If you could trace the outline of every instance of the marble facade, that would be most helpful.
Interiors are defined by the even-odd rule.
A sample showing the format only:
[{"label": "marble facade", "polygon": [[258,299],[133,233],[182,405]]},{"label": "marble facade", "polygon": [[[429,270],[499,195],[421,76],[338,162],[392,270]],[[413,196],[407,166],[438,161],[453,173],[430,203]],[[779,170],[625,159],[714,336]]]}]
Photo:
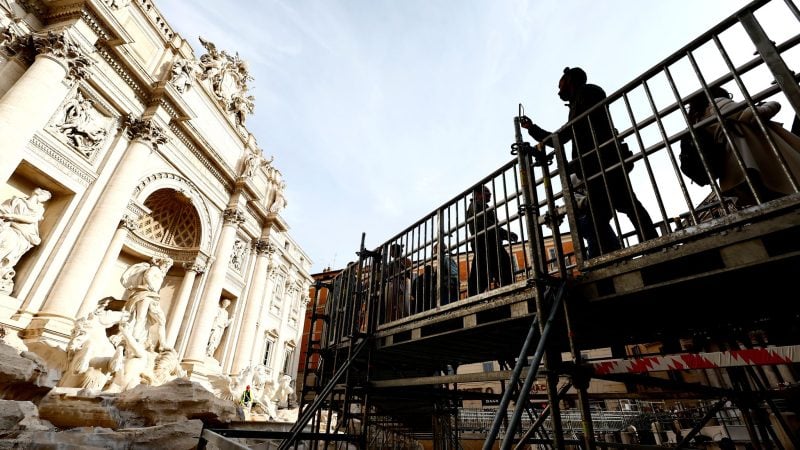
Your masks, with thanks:
[{"label": "marble facade", "polygon": [[[182,375],[220,392],[218,382],[256,376],[257,386],[279,386],[296,377],[302,322],[308,300],[310,259],[292,238],[281,213],[287,205],[284,180],[274,157],[266,158],[246,123],[254,108],[247,65],[234,49],[220,49],[201,37],[200,56],[171,27],[151,0],[81,0],[69,2],[45,0],[0,1],[0,180],[0,203],[36,202],[44,212],[35,217],[35,239],[23,242],[20,233],[8,232],[14,258],[3,263],[3,288],[0,292],[0,325],[8,333],[16,332],[23,343],[62,375],[58,385],[112,391],[143,382],[157,386]],[[0,233],[12,221],[0,213]]]}]

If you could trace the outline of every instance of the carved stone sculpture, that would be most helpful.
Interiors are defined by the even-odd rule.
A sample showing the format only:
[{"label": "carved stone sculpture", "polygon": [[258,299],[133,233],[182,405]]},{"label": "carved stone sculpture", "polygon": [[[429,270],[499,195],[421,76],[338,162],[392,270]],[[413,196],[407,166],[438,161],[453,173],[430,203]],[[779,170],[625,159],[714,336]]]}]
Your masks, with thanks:
[{"label": "carved stone sculpture", "polygon": [[119,323],[119,334],[115,336],[117,341],[117,347],[113,358],[110,364],[110,368],[113,374],[111,385],[105,390],[108,392],[119,392],[133,388],[141,383],[142,374],[148,369],[148,352],[143,344],[135,338],[132,332],[133,326],[128,322],[123,321]]},{"label": "carved stone sculpture", "polygon": [[28,198],[15,196],[0,203],[0,293],[11,294],[14,285],[13,280],[16,273],[14,268],[22,256],[33,247],[41,243],[39,232],[39,223],[44,217],[44,208],[43,203],[51,198],[51,192],[37,187]]},{"label": "carved stone sculpture", "polygon": [[227,299],[223,299],[219,306],[218,312],[214,320],[209,338],[209,340],[206,351],[207,356],[213,357],[214,353],[218,347],[225,329],[232,323],[232,320],[228,318],[229,316],[227,309],[231,302]]},{"label": "carved stone sculpture", "polygon": [[241,271],[245,256],[245,243],[240,239],[236,239],[234,243],[229,263],[229,267],[237,271]]},{"label": "carved stone sculpture", "polygon": [[280,377],[277,389],[272,397],[272,399],[276,404],[281,405],[285,405],[289,408],[293,407],[290,401],[294,394],[294,390],[292,386],[292,377],[288,375],[284,375]]},{"label": "carved stone sculpture", "polygon": [[180,367],[180,359],[176,351],[172,349],[165,349],[159,353],[155,360],[154,367],[142,374],[142,381],[146,384],[154,386],[159,386],[167,382],[176,378],[182,378],[186,376],[186,372]]},{"label": "carved stone sculpture", "polygon": [[281,212],[287,205],[288,203],[285,198],[284,193],[285,187],[285,183],[281,183],[275,192],[275,197],[269,209],[269,212],[277,214]]},{"label": "carved stone sculpture", "polygon": [[241,126],[245,126],[246,117],[254,112],[255,106],[255,98],[251,95],[246,96],[239,92],[238,92],[233,95],[231,104],[229,107],[229,111],[233,112],[237,124]]},{"label": "carved stone sculpture", "polygon": [[123,272],[121,279],[122,286],[131,291],[123,310],[130,313],[129,322],[131,336],[148,350],[161,350],[165,337],[165,316],[159,302],[160,298],[159,291],[172,262],[170,258],[154,257],[151,262],[138,263],[131,266]]},{"label": "carved stone sculpture", "polygon": [[192,85],[193,82],[201,71],[200,67],[196,60],[185,59],[181,58],[176,60],[173,64],[171,71],[172,75],[170,82],[178,92],[183,93],[188,91]]},{"label": "carved stone sculpture", "polygon": [[248,150],[248,151],[244,157],[242,169],[242,177],[247,178],[253,177],[258,169],[261,167],[269,167],[274,159],[274,156],[268,160],[263,157],[261,151]]},{"label": "carved stone sculpture", "polygon": [[67,367],[59,383],[60,386],[77,387],[93,390],[102,390],[110,378],[111,368],[110,364],[115,351],[114,347],[106,333],[106,329],[118,323],[127,317],[127,312],[110,311],[106,309],[113,297],[106,297],[99,302],[95,310],[91,312],[86,316],[77,320],[72,331],[71,339],[67,346]]},{"label": "carved stone sculpture", "polygon": [[214,43],[204,40],[201,36],[200,41],[208,52],[200,57],[200,62],[203,72],[200,78],[210,81],[212,89],[226,111],[239,111],[234,102],[234,98],[239,97],[245,114],[251,107],[246,104],[252,102],[252,98],[246,95],[248,88],[247,83],[253,79],[250,75],[247,65],[238,55],[232,56],[224,51],[218,51]]},{"label": "carved stone sculpture", "polygon": [[68,142],[82,154],[87,157],[91,156],[102,144],[107,134],[107,130],[99,123],[94,109],[91,100],[86,99],[79,91],[76,96],[66,103],[59,122],[55,124],[54,128],[65,136]]},{"label": "carved stone sculpture", "polygon": [[263,414],[267,417],[268,420],[273,420],[278,417],[276,404],[272,397],[275,395],[275,383],[272,379],[265,378],[261,384],[256,386],[254,393],[255,404],[252,412]]}]

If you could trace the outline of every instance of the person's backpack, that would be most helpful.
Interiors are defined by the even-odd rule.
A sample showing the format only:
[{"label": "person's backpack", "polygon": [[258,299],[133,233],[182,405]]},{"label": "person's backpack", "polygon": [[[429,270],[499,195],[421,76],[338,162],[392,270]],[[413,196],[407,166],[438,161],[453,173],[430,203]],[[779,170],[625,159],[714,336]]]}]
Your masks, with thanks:
[{"label": "person's backpack", "polygon": [[695,133],[700,150],[696,147],[691,135],[687,135],[680,140],[680,151],[679,158],[681,171],[691,180],[701,186],[705,186],[711,183],[704,168],[700,155],[700,151],[703,152],[709,171],[715,180],[720,174],[727,145],[723,142],[718,142],[711,133],[706,129],[696,129]]}]

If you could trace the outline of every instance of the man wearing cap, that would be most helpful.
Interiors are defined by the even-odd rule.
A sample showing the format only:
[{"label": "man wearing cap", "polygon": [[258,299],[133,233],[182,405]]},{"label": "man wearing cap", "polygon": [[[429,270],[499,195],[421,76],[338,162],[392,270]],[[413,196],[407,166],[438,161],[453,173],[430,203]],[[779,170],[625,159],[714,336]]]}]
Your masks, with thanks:
[{"label": "man wearing cap", "polygon": [[497,286],[506,286],[513,282],[512,266],[509,255],[503,246],[502,241],[517,242],[517,235],[498,226],[494,210],[489,206],[491,191],[486,186],[477,186],[473,192],[473,197],[468,207],[466,216],[468,228],[472,236],[471,245],[474,253],[468,280],[468,291],[470,296],[486,291],[494,280]]},{"label": "man wearing cap", "polygon": [[[579,232],[587,242],[588,257],[594,257],[620,248],[620,242],[609,225],[614,209],[627,215],[637,232],[640,242],[658,237],[650,215],[627,185],[620,156],[626,157],[627,146],[620,142],[619,154],[616,143],[610,142],[613,134],[606,108],[600,106],[570,126],[563,129],[558,136],[561,144],[573,140],[571,160],[568,167],[569,173],[574,174],[586,184],[591,214],[596,220],[579,221]],[[572,121],[606,99],[606,93],[598,86],[587,83],[587,75],[581,68],[565,68],[559,83],[558,97],[568,102],[569,111],[568,120]],[[541,128],[532,122],[530,118],[522,116],[519,124],[528,130],[529,135],[538,141],[553,146],[552,141],[545,141],[552,133]],[[619,165],[613,170],[607,169],[615,164]],[[607,202],[609,196],[612,203]],[[596,151],[598,145],[603,145]]]}]

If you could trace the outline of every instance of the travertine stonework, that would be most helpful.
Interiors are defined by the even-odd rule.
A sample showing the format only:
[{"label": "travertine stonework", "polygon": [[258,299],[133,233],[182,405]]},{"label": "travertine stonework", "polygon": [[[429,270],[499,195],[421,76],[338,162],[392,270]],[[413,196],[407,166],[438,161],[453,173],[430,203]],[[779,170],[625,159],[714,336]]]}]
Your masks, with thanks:
[{"label": "travertine stonework", "polygon": [[[273,418],[292,403],[288,387],[296,376],[300,337],[312,262],[290,235],[281,213],[288,204],[278,158],[265,156],[245,124],[256,99],[248,92],[252,79],[245,60],[235,49],[220,49],[210,40],[191,38],[204,53],[197,54],[185,38],[175,33],[151,0],[87,0],[65,3],[48,0],[0,1],[0,183],[0,326],[19,353],[4,356],[21,364],[14,386],[35,391],[38,400],[48,388],[81,391],[84,398],[152,389],[184,380],[212,392],[222,401],[238,404],[245,386],[252,385],[258,397],[247,407]],[[4,398],[11,398],[15,388],[0,386]]]}]

